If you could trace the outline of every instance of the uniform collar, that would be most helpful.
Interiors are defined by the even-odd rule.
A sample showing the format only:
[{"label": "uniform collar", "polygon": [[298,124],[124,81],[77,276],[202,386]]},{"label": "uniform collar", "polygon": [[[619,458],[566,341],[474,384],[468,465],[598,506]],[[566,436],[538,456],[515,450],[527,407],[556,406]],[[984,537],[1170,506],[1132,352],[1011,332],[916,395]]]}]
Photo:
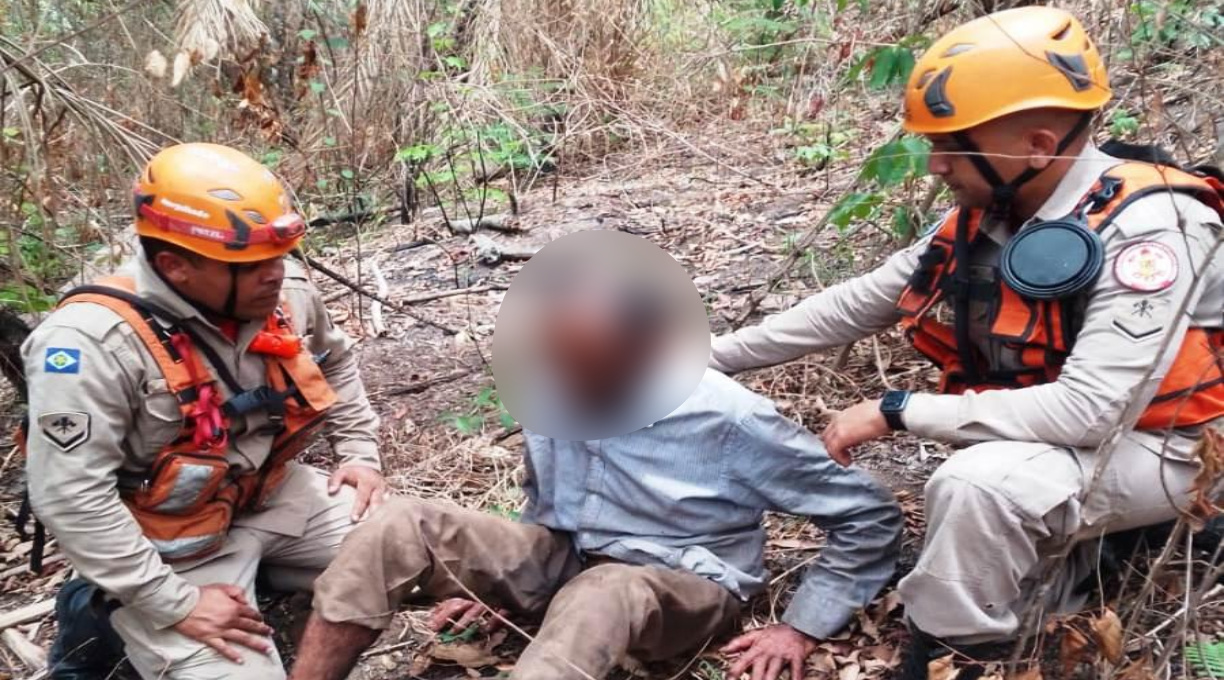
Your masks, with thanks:
[{"label": "uniform collar", "polygon": [[136,294],[161,308],[182,319],[204,326],[226,342],[232,342],[244,348],[262,327],[263,323],[247,322],[242,324],[238,332],[237,340],[233,341],[214,324],[207,319],[197,308],[184,298],[156,273],[143,251],[139,251],[122,269],[120,273],[131,277],[135,280]]},{"label": "uniform collar", "polygon": [[[1091,189],[1102,174],[1123,161],[1106,154],[1098,149],[1094,144],[1088,143],[1055,188],[1050,196],[1037,211],[1021,228],[1026,228],[1038,222],[1058,219],[1068,215]],[[989,219],[984,219],[980,230],[1001,246],[1010,239],[1010,231],[1004,223]]]},{"label": "uniform collar", "polygon": [[1090,143],[1082,151],[1048,199],[1025,225],[1025,227],[1037,221],[1059,219],[1071,213],[1077,205],[1089,192],[1103,173],[1122,162],[1100,151],[1096,146]]}]

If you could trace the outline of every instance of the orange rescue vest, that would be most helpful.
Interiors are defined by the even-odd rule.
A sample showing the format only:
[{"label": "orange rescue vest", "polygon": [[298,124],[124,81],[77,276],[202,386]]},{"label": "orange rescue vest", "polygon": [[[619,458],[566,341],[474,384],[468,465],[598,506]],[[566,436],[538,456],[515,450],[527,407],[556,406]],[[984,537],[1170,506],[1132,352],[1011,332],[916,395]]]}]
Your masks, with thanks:
[{"label": "orange rescue vest", "polygon": [[[236,512],[261,510],[286,477],[287,467],[321,427],[327,411],[337,399],[316,361],[294,333],[287,309],[283,306],[268,318],[248,350],[262,355],[266,365],[267,385],[243,391],[208,346],[197,340],[184,324],[135,296],[133,280],[113,276],[68,293],[59,306],[87,302],[102,305],[120,315],[141,339],[159,367],[182,412],[182,426],[177,436],[158,453],[148,473],[135,478],[120,474],[120,496],[163,559],[169,562],[198,558],[220,549]],[[262,409],[277,428],[269,456],[258,470],[238,474],[228,461],[230,417]],[[225,401],[209,364],[235,394]]]},{"label": "orange rescue vest", "polygon": [[[957,208],[941,223],[897,304],[904,331],[916,349],[942,369],[940,391],[956,394],[969,390],[1004,389],[1025,387],[1055,381],[1071,352],[1080,322],[1072,300],[1036,300],[1023,297],[1001,280],[985,293],[991,302],[990,337],[1017,351],[1022,368],[1010,371],[992,370],[976,347],[965,352],[958,342],[955,326],[938,321],[932,312],[938,302],[955,298],[950,274],[959,266],[954,255],[958,226],[964,217],[969,245],[977,238],[982,214],[979,210],[963,216]],[[1137,429],[1159,429],[1199,425],[1224,416],[1224,328],[1191,327],[1158,391],[1136,424]],[[1099,197],[1105,199],[1085,212],[1088,228],[1098,233],[1132,202],[1153,193],[1169,191],[1191,195],[1224,216],[1224,185],[1219,180],[1166,167],[1128,161],[1107,171],[1084,200]]]}]

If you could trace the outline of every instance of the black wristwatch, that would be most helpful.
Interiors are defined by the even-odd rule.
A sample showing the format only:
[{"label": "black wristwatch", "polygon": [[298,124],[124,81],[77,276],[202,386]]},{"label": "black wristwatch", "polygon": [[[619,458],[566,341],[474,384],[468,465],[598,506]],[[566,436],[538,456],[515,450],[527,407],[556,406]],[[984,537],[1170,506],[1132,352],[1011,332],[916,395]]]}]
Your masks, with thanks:
[{"label": "black wristwatch", "polygon": [[890,390],[885,392],[884,396],[880,403],[879,408],[891,430],[906,430],[902,415],[911,396],[911,391],[901,390]]}]

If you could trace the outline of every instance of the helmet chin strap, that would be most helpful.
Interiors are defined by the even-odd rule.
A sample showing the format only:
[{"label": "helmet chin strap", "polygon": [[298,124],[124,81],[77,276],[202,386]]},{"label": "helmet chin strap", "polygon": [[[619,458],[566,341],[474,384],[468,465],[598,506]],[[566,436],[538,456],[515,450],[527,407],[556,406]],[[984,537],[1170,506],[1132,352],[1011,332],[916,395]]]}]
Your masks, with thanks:
[{"label": "helmet chin strap", "polygon": [[225,304],[221,310],[214,309],[186,295],[176,287],[158,268],[153,267],[154,272],[165,284],[206,317],[217,317],[239,321],[235,315],[236,309],[239,265],[231,262],[228,266],[230,274],[230,287]]},{"label": "helmet chin strap", "polygon": [[235,318],[238,284],[239,265],[235,263],[229,263],[228,267],[230,275],[230,287],[225,304],[222,311],[222,316],[231,319]]},{"label": "helmet chin strap", "polygon": [[[970,161],[992,189],[991,215],[998,218],[1006,218],[1011,216],[1014,202],[1020,188],[1040,174],[1045,168],[1028,168],[1009,181],[1004,181],[976,144],[965,131],[958,131],[951,135],[964,152],[969,154]],[[1092,119],[1092,112],[1084,112],[1073,128],[1061,139],[1053,156],[1061,156],[1072,143],[1086,130]]]}]

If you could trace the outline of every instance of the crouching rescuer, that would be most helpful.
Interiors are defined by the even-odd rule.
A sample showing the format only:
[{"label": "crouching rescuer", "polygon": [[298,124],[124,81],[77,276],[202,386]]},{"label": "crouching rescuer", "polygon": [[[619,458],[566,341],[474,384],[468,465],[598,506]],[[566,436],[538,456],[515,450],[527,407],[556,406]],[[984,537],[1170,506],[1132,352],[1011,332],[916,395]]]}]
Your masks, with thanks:
[{"label": "crouching rescuer", "polygon": [[[143,251],[112,276],[70,292],[23,346],[31,407],[26,431],[30,504],[81,578],[64,587],[58,607],[60,634],[51,656],[51,678],[105,678],[116,662],[104,650],[108,634],[80,628],[108,619],[132,664],[143,678],[278,678],[285,674],[255,602],[256,571],[262,567],[271,586],[279,590],[309,589],[355,523],[383,498],[384,488],[376,442],[378,419],[367,400],[349,338],[332,324],[321,299],[299,266],[283,257],[300,242],[306,228],[279,180],[257,162],[234,149],[210,144],[185,144],[167,148],[152,159],[134,184],[135,223]],[[325,427],[341,466],[332,474],[295,462],[295,458]]]}]

